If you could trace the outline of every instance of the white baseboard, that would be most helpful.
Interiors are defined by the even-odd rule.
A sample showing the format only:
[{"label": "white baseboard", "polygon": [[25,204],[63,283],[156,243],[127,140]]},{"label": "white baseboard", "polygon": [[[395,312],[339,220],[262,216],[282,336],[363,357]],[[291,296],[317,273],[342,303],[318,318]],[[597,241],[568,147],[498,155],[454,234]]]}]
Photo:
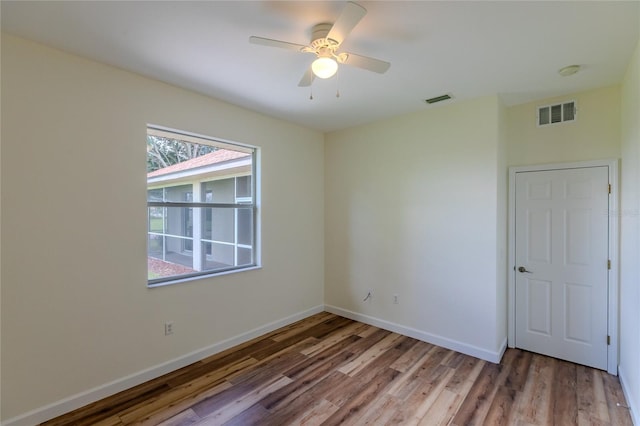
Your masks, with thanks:
[{"label": "white baseboard", "polygon": [[633,425],[640,426],[640,407],[636,406],[638,401],[633,394],[627,384],[626,377],[623,369],[620,365],[618,368],[618,375],[625,398],[627,406],[629,407]]},{"label": "white baseboard", "polygon": [[391,322],[329,305],[325,305],[325,311],[387,330],[452,350],[481,359],[494,363],[499,363],[507,347],[507,338],[505,337],[499,350],[494,352],[461,342]]},{"label": "white baseboard", "polygon": [[305,311],[300,312],[249,331],[204,348],[184,355],[180,357],[108,383],[23,414],[3,422],[1,426],[33,426],[117,393],[181,368],[237,345],[245,342],[310,316],[324,311],[324,306],[320,305]]},{"label": "white baseboard", "polygon": [[497,356],[497,361],[488,360],[491,362],[495,363],[499,363],[503,356],[508,346],[508,338],[505,336],[500,348],[496,354]]}]

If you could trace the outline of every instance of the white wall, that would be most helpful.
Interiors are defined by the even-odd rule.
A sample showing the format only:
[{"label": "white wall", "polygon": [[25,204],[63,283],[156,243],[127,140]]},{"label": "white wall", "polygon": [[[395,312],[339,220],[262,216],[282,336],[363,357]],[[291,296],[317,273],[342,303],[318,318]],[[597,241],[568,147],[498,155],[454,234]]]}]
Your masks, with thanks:
[{"label": "white wall", "polygon": [[[277,321],[320,307],[323,303],[324,245],[324,138],[322,134],[123,71],[83,59],[5,34],[2,38],[2,251],[2,416],[6,420],[207,347]],[[262,164],[262,269],[153,289],[146,288],[146,204],[145,135],[147,122],[261,147]],[[167,319],[175,322],[175,334],[165,338],[162,326]]]},{"label": "white wall", "polygon": [[640,43],[639,43],[628,67],[622,86],[622,126],[621,206],[620,211],[621,242],[620,289],[620,361],[619,374],[629,404],[632,408],[632,415],[636,424],[640,424],[640,289],[640,226],[639,222],[640,212]]},{"label": "white wall", "polygon": [[[497,290],[497,266],[505,261],[499,260],[497,247],[498,229],[498,205],[505,206],[498,198],[498,185],[505,185],[504,169],[498,172],[499,120],[500,104],[496,96],[460,102],[329,134],[326,138],[325,155],[325,261],[325,301],[332,309],[409,332],[415,336],[488,359],[498,357],[500,348],[506,337],[506,329],[498,317],[506,314],[504,289]],[[362,302],[370,288],[374,291],[373,301]],[[399,294],[399,304],[392,304],[392,294]],[[499,196],[506,197],[506,188],[502,188]]]}]

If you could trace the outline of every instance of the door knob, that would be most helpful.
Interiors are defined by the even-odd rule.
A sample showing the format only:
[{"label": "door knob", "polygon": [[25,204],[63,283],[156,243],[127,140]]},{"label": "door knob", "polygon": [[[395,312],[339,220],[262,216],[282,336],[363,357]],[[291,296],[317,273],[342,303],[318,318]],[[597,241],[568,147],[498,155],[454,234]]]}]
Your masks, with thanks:
[{"label": "door knob", "polygon": [[519,268],[518,266],[518,271],[521,273],[532,273],[532,272],[527,270],[524,266],[520,266]]}]

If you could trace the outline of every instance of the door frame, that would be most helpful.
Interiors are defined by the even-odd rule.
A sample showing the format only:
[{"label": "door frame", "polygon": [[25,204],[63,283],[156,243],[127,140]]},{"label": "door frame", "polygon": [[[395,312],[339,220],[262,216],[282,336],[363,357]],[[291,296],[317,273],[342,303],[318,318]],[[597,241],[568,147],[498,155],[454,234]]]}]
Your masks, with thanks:
[{"label": "door frame", "polygon": [[508,333],[508,347],[515,348],[515,281],[516,277],[515,266],[515,179],[517,173],[526,172],[596,167],[608,166],[609,181],[611,188],[611,193],[609,197],[609,215],[608,256],[611,263],[611,268],[608,273],[608,320],[607,329],[610,340],[607,351],[607,373],[617,376],[618,362],[618,317],[619,303],[618,299],[619,285],[619,261],[618,257],[619,237],[619,225],[618,221],[619,203],[618,198],[619,184],[618,159],[607,159],[590,161],[523,166],[517,166],[509,167],[508,211],[508,268],[507,272],[508,280],[508,319],[507,323]]}]

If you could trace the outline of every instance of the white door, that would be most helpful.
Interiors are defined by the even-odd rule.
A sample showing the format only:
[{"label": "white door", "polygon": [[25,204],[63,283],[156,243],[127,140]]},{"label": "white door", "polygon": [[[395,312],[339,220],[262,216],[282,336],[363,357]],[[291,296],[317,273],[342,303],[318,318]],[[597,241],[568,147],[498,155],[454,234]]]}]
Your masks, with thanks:
[{"label": "white door", "polygon": [[608,265],[608,166],[523,172],[516,173],[515,218],[515,315],[516,323],[515,346],[527,350],[601,369],[607,369]]}]

